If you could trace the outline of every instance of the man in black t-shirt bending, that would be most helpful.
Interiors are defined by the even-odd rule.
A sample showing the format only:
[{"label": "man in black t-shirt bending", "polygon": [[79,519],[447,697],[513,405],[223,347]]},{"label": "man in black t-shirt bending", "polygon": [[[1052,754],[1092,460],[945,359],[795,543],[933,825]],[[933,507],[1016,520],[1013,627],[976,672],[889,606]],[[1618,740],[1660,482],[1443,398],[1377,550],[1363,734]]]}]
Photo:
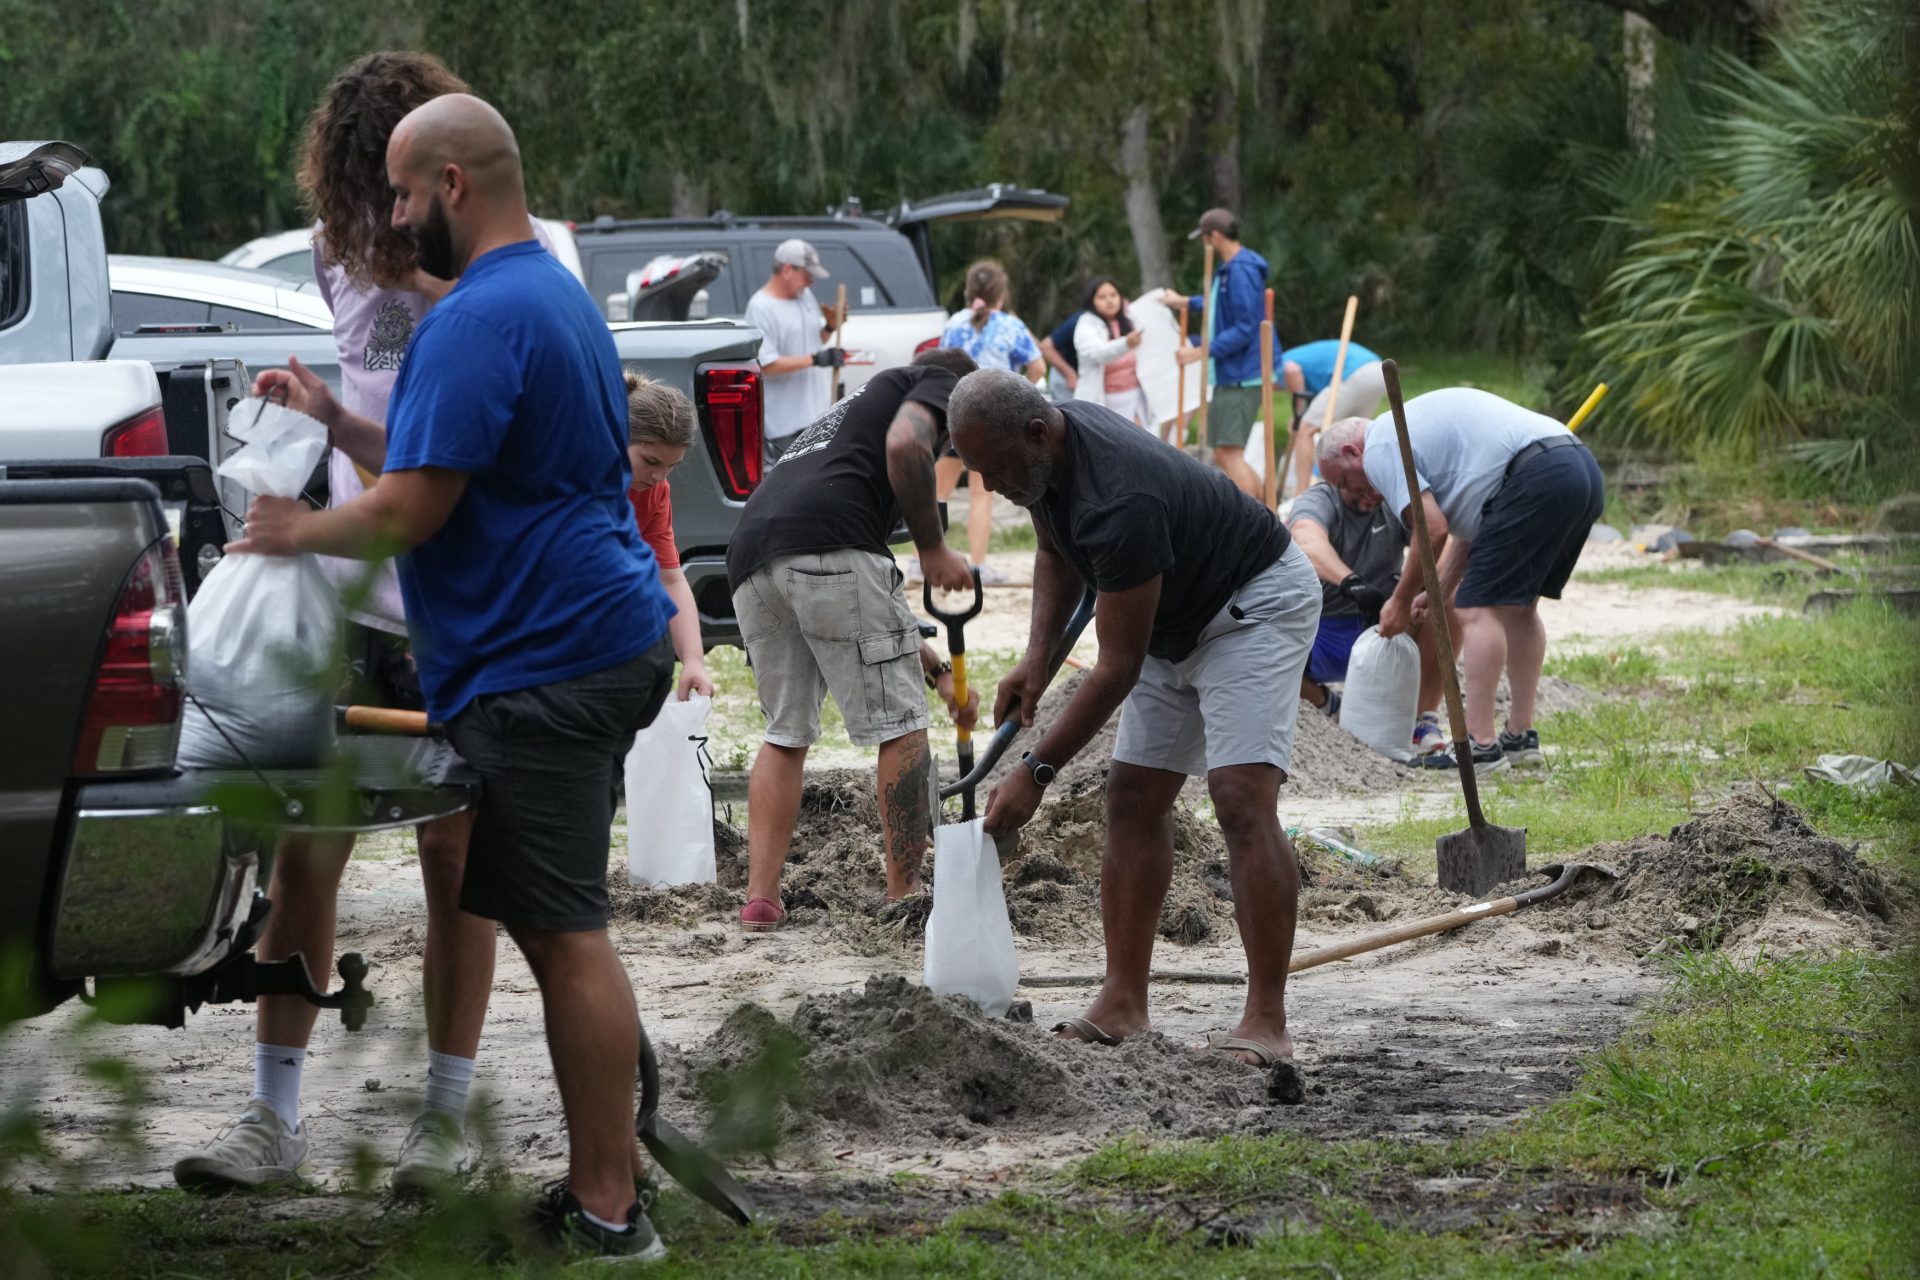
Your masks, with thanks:
[{"label": "man in black t-shirt bending", "polygon": [[937,350],[921,354],[910,367],[885,370],[795,435],[747,502],[728,548],[728,579],[768,729],[749,779],[749,877],[741,924],[752,932],[776,929],[786,917],[778,886],[800,803],[806,751],[821,734],[821,701],[831,692],[853,743],[879,748],[878,786],[889,901],[920,892],[920,866],[930,829],[927,686],[941,693],[957,723],[972,727],[978,698],[959,708],[953,698],[950,670],[921,642],[886,538],[902,520],[914,538],[927,580],[941,590],[969,589],[973,583],[966,560],[946,547],[935,497],[934,461],[946,443],[946,408],[957,377],[975,367],[963,351]]},{"label": "man in black t-shirt bending", "polygon": [[1313,569],[1276,517],[1225,478],[1102,407],[1078,401],[1055,406],[1016,375],[984,370],[962,379],[948,405],[955,448],[988,488],[1029,509],[1037,536],[1029,652],[999,686],[994,715],[1030,725],[1049,677],[1048,657],[1086,584],[1096,590],[1097,661],[1055,723],[990,795],[984,827],[999,836],[1029,822],[1053,773],[1083,748],[1117,708],[1121,717],[1106,793],[1107,832],[1102,865],[1102,916],[1107,953],[1106,980],[1087,1013],[1053,1028],[1063,1038],[1114,1043],[1148,1027],[1147,986],[1156,929],[1174,864],[1170,813],[1187,776],[1205,775],[1229,852],[1235,909],[1250,968],[1246,1009],[1233,1030],[1208,1037],[1211,1047],[1275,1071],[1269,1089],[1281,1101],[1301,1100],[1283,1004],[1298,892],[1297,864],[1277,817],[1277,791],[1286,776],[1296,725],[1299,681],[1318,625],[1322,597]]}]

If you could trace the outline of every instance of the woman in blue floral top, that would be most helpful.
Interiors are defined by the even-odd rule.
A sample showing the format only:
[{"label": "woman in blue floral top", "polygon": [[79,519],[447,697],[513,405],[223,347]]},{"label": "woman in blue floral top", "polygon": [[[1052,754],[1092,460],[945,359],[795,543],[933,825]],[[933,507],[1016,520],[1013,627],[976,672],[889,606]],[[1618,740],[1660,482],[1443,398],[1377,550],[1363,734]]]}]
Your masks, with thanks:
[{"label": "woman in blue floral top", "polygon": [[[996,368],[1023,372],[1029,380],[1043,381],[1046,367],[1037,343],[1023,321],[1005,309],[1010,286],[1004,269],[997,261],[983,260],[970,266],[966,279],[967,308],[950,317],[939,345],[964,350],[981,369]],[[1005,577],[985,565],[992,526],[992,501],[978,474],[969,476],[968,542],[971,563],[980,568],[983,582],[1003,582]],[[964,467],[949,447],[949,455],[941,459],[937,471],[939,498],[947,499]]]}]

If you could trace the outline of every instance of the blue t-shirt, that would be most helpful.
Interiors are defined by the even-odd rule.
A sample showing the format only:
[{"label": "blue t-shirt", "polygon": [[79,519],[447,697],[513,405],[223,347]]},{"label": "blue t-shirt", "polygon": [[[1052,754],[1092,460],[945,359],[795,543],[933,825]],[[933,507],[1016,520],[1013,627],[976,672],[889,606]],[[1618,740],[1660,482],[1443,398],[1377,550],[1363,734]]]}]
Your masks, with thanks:
[{"label": "blue t-shirt", "polygon": [[639,536],[625,495],[632,476],[626,451],[627,401],[618,354],[607,324],[579,282],[533,239],[493,250],[469,265],[451,292],[424,317],[416,329],[390,403],[386,470],[435,467],[468,473],[467,487],[443,528],[400,560],[400,578],[420,679],[432,717],[446,722],[480,694],[508,692],[577,677],[627,661],[657,643],[675,609],[662,587],[653,553]]},{"label": "blue t-shirt", "polygon": [[963,349],[981,369],[1005,369],[1022,372],[1034,361],[1040,359],[1038,345],[1023,322],[1006,311],[992,311],[981,329],[972,327],[972,311],[962,311],[951,317],[942,335],[940,347]]},{"label": "blue t-shirt", "polygon": [[[1301,367],[1308,393],[1318,394],[1330,384],[1339,346],[1337,338],[1311,342],[1286,349],[1284,359]],[[1356,342],[1349,341],[1342,376],[1343,380],[1363,365],[1380,362],[1381,357]]]},{"label": "blue t-shirt", "polygon": [[1057,352],[1067,364],[1078,373],[1079,364],[1075,334],[1076,327],[1084,311],[1076,311],[1067,317],[1049,336]]}]

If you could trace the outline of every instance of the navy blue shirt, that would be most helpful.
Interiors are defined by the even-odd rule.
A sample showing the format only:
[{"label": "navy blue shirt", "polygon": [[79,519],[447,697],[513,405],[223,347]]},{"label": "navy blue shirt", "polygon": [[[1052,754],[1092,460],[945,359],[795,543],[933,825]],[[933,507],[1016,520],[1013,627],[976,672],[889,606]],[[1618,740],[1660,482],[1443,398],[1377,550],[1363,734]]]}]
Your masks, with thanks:
[{"label": "navy blue shirt", "polygon": [[400,561],[400,578],[419,674],[431,716],[448,721],[477,696],[558,682],[625,662],[657,643],[675,609],[661,586],[654,555],[639,536],[628,504],[627,403],[619,359],[609,328],[586,292],[559,261],[532,239],[492,251],[469,265],[452,291],[419,322],[396,384],[389,411],[386,471],[436,467],[468,473],[467,487],[444,526]]},{"label": "navy blue shirt", "polygon": [[1079,372],[1079,363],[1075,338],[1075,329],[1084,311],[1076,311],[1067,317],[1048,337],[1056,351],[1069,366]]}]

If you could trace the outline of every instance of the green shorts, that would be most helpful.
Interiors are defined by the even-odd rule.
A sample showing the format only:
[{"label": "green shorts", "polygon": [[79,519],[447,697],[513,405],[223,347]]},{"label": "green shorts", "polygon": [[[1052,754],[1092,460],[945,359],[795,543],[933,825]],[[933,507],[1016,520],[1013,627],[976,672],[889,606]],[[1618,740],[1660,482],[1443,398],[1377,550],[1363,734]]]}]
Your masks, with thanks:
[{"label": "green shorts", "polygon": [[1220,386],[1213,389],[1208,412],[1208,445],[1218,448],[1246,448],[1254,423],[1260,419],[1261,387],[1257,386]]}]

